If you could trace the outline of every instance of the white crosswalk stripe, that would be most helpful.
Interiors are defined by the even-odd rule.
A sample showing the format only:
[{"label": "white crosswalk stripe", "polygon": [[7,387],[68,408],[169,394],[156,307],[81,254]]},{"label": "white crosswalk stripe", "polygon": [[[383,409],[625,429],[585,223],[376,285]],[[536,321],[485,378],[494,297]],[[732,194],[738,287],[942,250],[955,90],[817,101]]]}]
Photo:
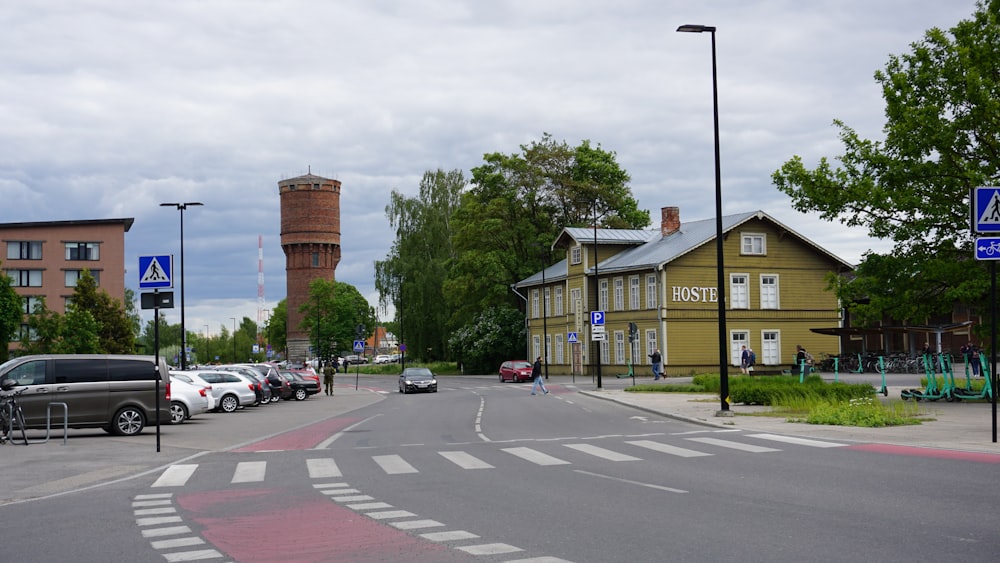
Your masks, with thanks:
[{"label": "white crosswalk stripe", "polygon": [[683,448],[649,440],[639,440],[637,441],[626,441],[626,443],[659,452],[686,458],[694,457],[709,456],[714,455],[709,453]]},{"label": "white crosswalk stripe", "polygon": [[620,453],[590,444],[565,444],[566,447],[585,453],[604,459],[612,461],[641,461],[641,458],[636,457]]},{"label": "white crosswalk stripe", "polygon": [[504,448],[501,450],[538,465],[546,466],[570,464],[571,463],[530,448],[524,447],[516,447],[514,448]]},{"label": "white crosswalk stripe", "polygon": [[464,469],[492,469],[495,467],[465,452],[459,451],[440,451],[439,454],[460,467]]},{"label": "white crosswalk stripe", "polygon": [[161,487],[184,486],[197,468],[198,464],[178,464],[169,466],[159,478],[153,483],[152,487]]},{"label": "white crosswalk stripe", "polygon": [[253,461],[251,462],[242,462],[238,463],[232,479],[231,483],[240,483],[259,482],[264,481],[267,461]]},{"label": "white crosswalk stripe", "polygon": [[381,455],[371,457],[386,473],[391,475],[396,474],[418,473],[418,470],[411,465],[398,455]]},{"label": "white crosswalk stripe", "polygon": [[772,434],[765,433],[761,434],[753,434],[747,435],[750,437],[798,445],[823,448],[845,447],[847,444],[835,442],[829,442],[803,438],[778,435]]},{"label": "white crosswalk stripe", "polygon": [[319,458],[315,459],[306,459],[309,477],[312,479],[329,478],[342,477],[342,473],[333,458]]},{"label": "white crosswalk stripe", "polygon": [[738,442],[709,437],[693,437],[686,440],[742,451],[753,453],[759,453],[776,452],[782,450]]}]

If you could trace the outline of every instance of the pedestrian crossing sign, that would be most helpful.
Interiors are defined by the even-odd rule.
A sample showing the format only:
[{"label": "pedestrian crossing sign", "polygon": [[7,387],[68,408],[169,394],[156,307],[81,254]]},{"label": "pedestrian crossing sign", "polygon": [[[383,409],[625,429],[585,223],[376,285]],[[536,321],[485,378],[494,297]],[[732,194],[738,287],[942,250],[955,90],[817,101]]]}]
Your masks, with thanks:
[{"label": "pedestrian crossing sign", "polygon": [[975,187],[972,204],[972,210],[973,230],[977,233],[1000,233],[1000,187]]},{"label": "pedestrian crossing sign", "polygon": [[139,256],[139,270],[140,274],[139,283],[139,289],[153,289],[172,288],[172,255],[160,255],[156,256]]}]

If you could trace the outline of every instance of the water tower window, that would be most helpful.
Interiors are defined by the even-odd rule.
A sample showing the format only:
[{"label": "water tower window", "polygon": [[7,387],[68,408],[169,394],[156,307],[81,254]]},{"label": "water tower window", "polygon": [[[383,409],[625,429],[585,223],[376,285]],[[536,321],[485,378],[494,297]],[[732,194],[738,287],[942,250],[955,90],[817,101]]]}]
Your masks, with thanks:
[{"label": "water tower window", "polygon": [[321,186],[320,184],[316,183],[317,184],[313,184],[313,189],[315,190],[319,190]]},{"label": "water tower window", "polygon": [[312,252],[312,267],[319,267],[319,254],[318,252],[314,252],[313,254]]}]

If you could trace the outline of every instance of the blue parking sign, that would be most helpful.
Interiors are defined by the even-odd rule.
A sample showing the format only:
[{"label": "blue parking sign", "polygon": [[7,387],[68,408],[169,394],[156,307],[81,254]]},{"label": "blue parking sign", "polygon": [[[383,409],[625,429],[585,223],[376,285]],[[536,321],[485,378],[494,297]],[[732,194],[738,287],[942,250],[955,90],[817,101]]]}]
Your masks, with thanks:
[{"label": "blue parking sign", "polygon": [[605,325],[605,311],[591,311],[591,325]]}]

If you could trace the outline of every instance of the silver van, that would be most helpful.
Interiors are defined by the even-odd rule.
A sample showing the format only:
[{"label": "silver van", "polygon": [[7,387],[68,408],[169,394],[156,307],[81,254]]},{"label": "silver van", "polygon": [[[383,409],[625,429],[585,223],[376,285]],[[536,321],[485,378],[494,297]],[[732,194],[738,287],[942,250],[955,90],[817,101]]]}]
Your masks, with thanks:
[{"label": "silver van", "polygon": [[[153,356],[117,355],[54,354],[16,357],[0,365],[0,383],[9,379],[28,388],[17,398],[24,411],[26,424],[30,428],[45,428],[49,403],[65,403],[67,407],[68,425],[72,428],[102,428],[107,432],[119,435],[138,435],[147,424],[156,424],[156,384],[159,379],[160,407],[160,423],[167,424],[170,420],[170,402],[168,369],[165,360],[161,357],[157,367]],[[62,425],[62,407],[52,407],[52,427],[57,428]]]}]

